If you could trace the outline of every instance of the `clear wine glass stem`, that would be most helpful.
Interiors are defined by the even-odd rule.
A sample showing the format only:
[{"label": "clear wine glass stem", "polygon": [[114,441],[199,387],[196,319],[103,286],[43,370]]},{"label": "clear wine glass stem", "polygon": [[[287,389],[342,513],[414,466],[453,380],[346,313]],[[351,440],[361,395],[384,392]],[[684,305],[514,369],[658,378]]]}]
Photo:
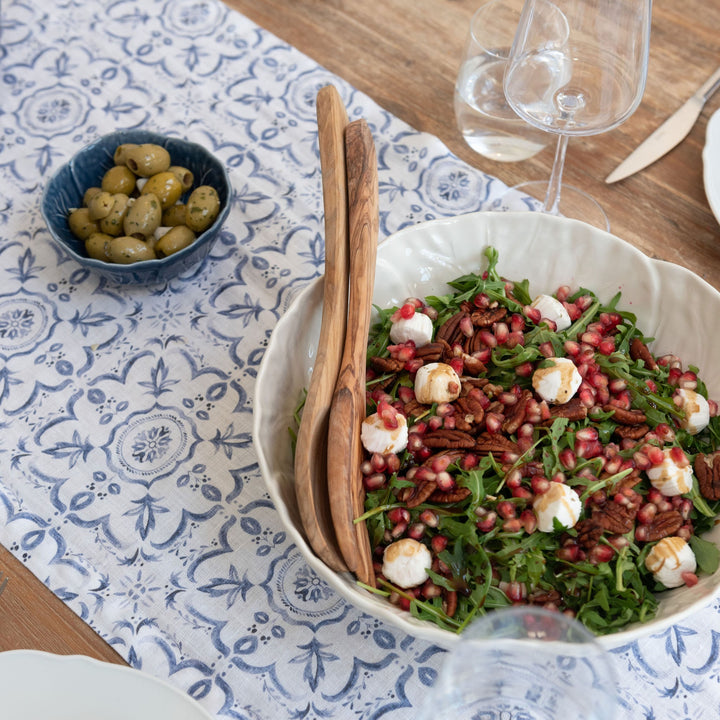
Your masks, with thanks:
[{"label": "clear wine glass stem", "polygon": [[559,214],[559,206],[561,193],[562,177],[564,166],[567,146],[569,138],[567,135],[559,135],[551,174],[544,203],[544,211],[555,215]]}]

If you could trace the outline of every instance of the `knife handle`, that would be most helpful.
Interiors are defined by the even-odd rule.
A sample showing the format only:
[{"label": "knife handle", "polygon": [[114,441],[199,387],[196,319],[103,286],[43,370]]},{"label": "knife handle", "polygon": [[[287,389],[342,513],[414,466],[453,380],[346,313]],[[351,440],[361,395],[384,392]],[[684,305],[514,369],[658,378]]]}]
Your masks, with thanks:
[{"label": "knife handle", "polygon": [[698,91],[698,95],[704,103],[709,99],[720,86],[720,66],[701,87]]}]

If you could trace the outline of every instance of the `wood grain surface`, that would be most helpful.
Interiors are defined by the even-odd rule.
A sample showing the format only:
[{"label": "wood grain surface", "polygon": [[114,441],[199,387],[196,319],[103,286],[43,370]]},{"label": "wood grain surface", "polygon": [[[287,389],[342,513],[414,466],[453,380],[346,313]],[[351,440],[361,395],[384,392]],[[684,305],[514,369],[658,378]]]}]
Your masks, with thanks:
[{"label": "wood grain surface", "polygon": [[[720,63],[720,4],[714,0],[654,0],[648,85],[641,106],[626,123],[610,133],[570,141],[564,181],[586,190],[603,205],[609,216],[613,232],[650,255],[686,266],[720,290],[720,228],[710,210],[704,192],[702,155],[708,118],[720,105],[720,92],[710,100],[688,138],[675,150],[646,170],[610,187],[603,180],[616,165],[699,87]],[[469,19],[481,0],[234,0],[225,2],[344,79],[414,128],[436,135],[460,158],[511,185],[522,181],[548,178],[554,150],[550,147],[526,162],[506,164],[494,163],[476,155],[464,143],[454,123],[453,92]],[[10,574],[10,583],[0,598],[0,650],[29,647],[63,653],[79,653],[118,662],[120,657],[4,549],[0,548],[0,570]]]},{"label": "wood grain surface", "polygon": [[[720,227],[712,214],[704,193],[702,156],[707,120],[720,105],[720,92],[711,98],[688,138],[655,165],[615,185],[605,185],[604,178],[656,127],[689,98],[720,64],[720,3],[703,0],[654,0],[648,80],[643,100],[635,114],[621,127],[599,136],[570,139],[564,181],[584,190],[601,203],[609,217],[612,232],[652,256],[686,266],[720,290]],[[225,0],[230,5],[363,91],[380,105],[416,129],[438,136],[458,157],[511,185],[528,180],[545,180],[549,176],[554,150],[553,142],[532,159],[518,163],[499,163],[487,160],[468,149],[456,127],[453,106],[454,85],[471,16],[482,0]]]}]

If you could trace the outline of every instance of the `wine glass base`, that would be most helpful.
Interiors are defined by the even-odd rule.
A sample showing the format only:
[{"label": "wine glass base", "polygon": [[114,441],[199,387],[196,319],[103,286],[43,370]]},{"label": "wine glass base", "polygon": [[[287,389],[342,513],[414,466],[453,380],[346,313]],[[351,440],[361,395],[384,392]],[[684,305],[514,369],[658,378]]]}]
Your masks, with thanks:
[{"label": "wine glass base", "polygon": [[[567,185],[562,185],[558,215],[579,220],[609,232],[610,224],[607,216],[601,206],[590,196],[580,189]],[[518,211],[531,210],[543,211],[543,205],[548,185],[548,181],[529,181],[517,185],[509,189],[501,199],[498,209]]]}]

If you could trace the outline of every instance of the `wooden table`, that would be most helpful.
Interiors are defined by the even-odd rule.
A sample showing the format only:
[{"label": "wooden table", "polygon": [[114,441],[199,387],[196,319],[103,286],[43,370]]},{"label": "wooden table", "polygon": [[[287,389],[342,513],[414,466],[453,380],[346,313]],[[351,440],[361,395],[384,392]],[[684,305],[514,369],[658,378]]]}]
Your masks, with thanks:
[{"label": "wooden table", "polygon": [[[616,185],[606,186],[603,179],[635,146],[688,98],[720,63],[720,5],[699,0],[655,0],[648,84],[642,105],[628,122],[610,133],[570,142],[564,180],[587,191],[603,205],[609,216],[613,232],[653,257],[666,259],[689,268],[720,290],[720,227],[711,212],[704,194],[702,156],[707,120],[720,105],[720,93],[710,101],[687,139],[668,155],[644,171]],[[494,163],[478,156],[467,147],[456,129],[453,112],[453,88],[469,19],[481,0],[227,0],[228,4],[346,80],[414,128],[437,135],[457,156],[511,185],[526,180],[548,178],[553,157],[551,146],[530,160],[515,164]],[[114,662],[123,662],[120,656],[22,566],[9,552],[0,546],[0,570],[9,573],[10,583],[0,598],[0,651],[19,648],[34,648],[59,653],[79,653]]]}]

